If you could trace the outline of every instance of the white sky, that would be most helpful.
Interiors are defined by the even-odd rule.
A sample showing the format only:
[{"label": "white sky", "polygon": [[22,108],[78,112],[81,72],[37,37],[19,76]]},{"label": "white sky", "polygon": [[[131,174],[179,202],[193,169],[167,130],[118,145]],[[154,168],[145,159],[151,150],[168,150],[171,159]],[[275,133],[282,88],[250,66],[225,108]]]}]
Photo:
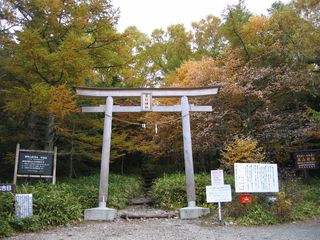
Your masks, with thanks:
[{"label": "white sky", "polygon": [[[170,25],[183,23],[187,30],[190,30],[192,22],[196,22],[211,14],[220,18],[224,9],[229,5],[238,3],[238,0],[112,0],[113,7],[120,7],[120,18],[117,26],[118,30],[122,32],[127,26],[135,26],[142,32],[150,35],[152,31],[157,28],[162,28],[165,30]],[[277,0],[245,0],[245,4],[251,13],[258,15],[262,14],[267,15],[267,9]],[[291,2],[290,0],[280,0],[285,3]]]}]

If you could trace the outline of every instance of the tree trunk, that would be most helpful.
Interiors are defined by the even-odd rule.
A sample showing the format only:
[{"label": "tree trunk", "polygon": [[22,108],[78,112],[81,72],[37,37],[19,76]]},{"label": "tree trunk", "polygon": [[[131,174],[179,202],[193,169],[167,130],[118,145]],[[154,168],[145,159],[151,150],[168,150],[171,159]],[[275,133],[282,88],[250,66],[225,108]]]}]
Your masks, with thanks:
[{"label": "tree trunk", "polygon": [[73,172],[73,163],[74,147],[74,142],[75,128],[75,124],[73,121],[72,134],[71,146],[70,155],[69,170],[69,178],[72,178]]},{"label": "tree trunk", "polygon": [[45,150],[49,151],[53,151],[55,136],[55,126],[54,122],[55,118],[53,115],[49,115],[47,122],[46,136],[46,141]]},{"label": "tree trunk", "polygon": [[31,110],[28,114],[28,128],[30,132],[31,137],[30,140],[30,146],[28,146],[32,149],[35,149],[36,147],[36,132],[35,130],[36,126],[36,122],[35,115]]}]

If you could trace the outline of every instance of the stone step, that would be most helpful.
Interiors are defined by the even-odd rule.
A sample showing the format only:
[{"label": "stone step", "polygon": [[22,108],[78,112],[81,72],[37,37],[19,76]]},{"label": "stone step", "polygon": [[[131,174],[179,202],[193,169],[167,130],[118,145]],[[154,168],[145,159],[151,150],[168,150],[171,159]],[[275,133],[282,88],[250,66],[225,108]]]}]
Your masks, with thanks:
[{"label": "stone step", "polygon": [[139,205],[152,204],[153,202],[152,198],[148,197],[138,197],[140,198],[135,198],[130,200],[129,204],[132,205]]}]

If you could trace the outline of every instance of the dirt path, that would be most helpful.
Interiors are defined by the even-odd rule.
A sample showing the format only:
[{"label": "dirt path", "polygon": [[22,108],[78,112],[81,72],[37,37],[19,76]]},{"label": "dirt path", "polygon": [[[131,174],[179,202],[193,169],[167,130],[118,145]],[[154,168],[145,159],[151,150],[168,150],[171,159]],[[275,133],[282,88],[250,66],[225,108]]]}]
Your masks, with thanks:
[{"label": "dirt path", "polygon": [[[7,239],[8,240],[80,240],[88,239],[101,240],[110,239],[115,240],[119,239],[128,240],[146,240],[159,239],[172,240],[181,239],[188,240],[195,239],[200,240],[204,239],[217,240],[320,240],[320,220],[318,220],[271,226],[247,227],[231,225],[226,226],[222,226],[201,220],[181,220],[177,218],[165,219],[142,219],[129,220],[118,218],[112,222],[86,222],[73,226],[58,227],[51,230],[34,233],[21,234]],[[161,210],[143,209],[144,213],[161,213]],[[124,211],[139,213],[139,209],[135,207]]]}]

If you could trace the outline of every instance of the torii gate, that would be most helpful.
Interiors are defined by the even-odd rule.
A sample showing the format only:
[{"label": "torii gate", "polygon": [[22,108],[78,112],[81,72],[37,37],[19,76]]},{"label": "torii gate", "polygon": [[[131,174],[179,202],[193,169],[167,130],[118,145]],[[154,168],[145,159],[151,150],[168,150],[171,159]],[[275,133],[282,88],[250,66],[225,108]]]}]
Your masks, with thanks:
[{"label": "torii gate", "polygon": [[[99,207],[85,210],[84,216],[85,220],[113,220],[116,215],[116,210],[106,207],[108,195],[108,185],[111,142],[112,122],[112,113],[123,112],[181,112],[182,116],[183,137],[184,151],[184,157],[186,180],[186,189],[188,206],[180,209],[180,219],[193,219],[209,213],[209,209],[196,206],[195,184],[192,151],[192,147],[190,121],[190,117],[189,112],[212,112],[212,106],[199,106],[189,105],[188,97],[206,96],[218,94],[219,87],[193,88],[132,88],[128,89],[116,88],[90,88],[80,87],[76,89],[78,95],[84,96],[101,97],[106,97],[106,105],[102,105],[94,107],[82,107],[82,112],[105,112],[102,150],[100,175],[99,198]],[[125,106],[113,105],[113,97],[141,97],[141,106]],[[181,97],[181,105],[167,106],[161,106],[153,105],[152,97]]]}]

